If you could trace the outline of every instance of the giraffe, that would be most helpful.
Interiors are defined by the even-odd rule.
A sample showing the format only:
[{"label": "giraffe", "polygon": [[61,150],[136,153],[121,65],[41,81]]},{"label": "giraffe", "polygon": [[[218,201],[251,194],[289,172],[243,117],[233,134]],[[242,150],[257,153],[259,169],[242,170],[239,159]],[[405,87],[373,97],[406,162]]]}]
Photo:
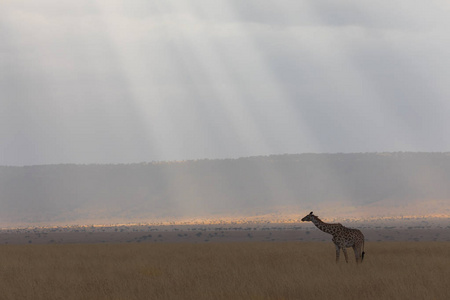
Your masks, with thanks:
[{"label": "giraffe", "polygon": [[352,247],[355,253],[356,263],[362,262],[365,254],[364,249],[364,236],[360,230],[348,228],[339,223],[326,223],[322,221],[316,216],[311,212],[301,220],[303,221],[309,221],[313,222],[316,227],[322,231],[329,234],[333,236],[332,240],[335,245],[336,249],[336,263],[339,261],[340,251],[341,248],[343,252],[345,257],[346,262],[348,263],[348,258],[346,248]]}]

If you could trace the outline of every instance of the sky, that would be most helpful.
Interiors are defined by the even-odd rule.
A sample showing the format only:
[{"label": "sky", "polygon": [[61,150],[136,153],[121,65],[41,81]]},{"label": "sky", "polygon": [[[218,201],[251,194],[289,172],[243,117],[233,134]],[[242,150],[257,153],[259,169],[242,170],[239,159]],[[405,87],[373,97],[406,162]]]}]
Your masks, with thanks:
[{"label": "sky", "polygon": [[319,153],[405,151],[450,152],[450,136],[445,129],[450,128],[450,34],[450,2],[443,0],[416,1],[312,0],[265,0],[164,0],[82,0],[74,1],[52,0],[0,0],[0,165],[29,165],[71,163],[128,163],[215,158],[232,158],[260,155],[314,152]]}]

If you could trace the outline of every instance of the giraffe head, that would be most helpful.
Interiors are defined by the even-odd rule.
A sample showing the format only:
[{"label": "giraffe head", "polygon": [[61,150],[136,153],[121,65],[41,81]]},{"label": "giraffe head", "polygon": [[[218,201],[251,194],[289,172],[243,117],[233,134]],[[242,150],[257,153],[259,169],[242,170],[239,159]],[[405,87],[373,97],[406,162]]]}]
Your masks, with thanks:
[{"label": "giraffe head", "polygon": [[302,219],[301,221],[313,221],[313,220],[316,216],[312,213],[314,212],[309,212],[311,213],[307,215],[303,218]]}]

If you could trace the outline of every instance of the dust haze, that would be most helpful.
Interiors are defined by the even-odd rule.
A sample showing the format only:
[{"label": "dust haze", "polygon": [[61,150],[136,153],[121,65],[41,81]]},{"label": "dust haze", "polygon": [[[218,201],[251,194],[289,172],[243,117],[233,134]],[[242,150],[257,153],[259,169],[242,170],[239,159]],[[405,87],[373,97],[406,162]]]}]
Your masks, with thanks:
[{"label": "dust haze", "polygon": [[143,223],[150,224],[217,223],[243,221],[298,222],[300,217],[312,210],[327,220],[349,219],[353,220],[396,219],[408,217],[434,217],[449,218],[450,181],[450,155],[446,153],[375,153],[371,154],[318,154],[280,155],[222,160],[209,160],[112,165],[59,165],[16,167],[0,167],[0,220],[3,227],[106,224],[124,224]]}]

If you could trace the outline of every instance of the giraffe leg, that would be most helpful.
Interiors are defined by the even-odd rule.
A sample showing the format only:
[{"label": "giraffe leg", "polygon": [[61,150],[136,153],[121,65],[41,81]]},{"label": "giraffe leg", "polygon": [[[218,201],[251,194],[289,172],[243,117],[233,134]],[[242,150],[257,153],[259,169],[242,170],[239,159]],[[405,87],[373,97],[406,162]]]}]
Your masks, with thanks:
[{"label": "giraffe leg", "polygon": [[355,255],[357,265],[360,261],[359,252],[360,254],[360,248],[355,246],[351,247],[353,248]]},{"label": "giraffe leg", "polygon": [[335,245],[336,249],[336,263],[338,263],[340,255],[340,249],[338,245]]},{"label": "giraffe leg", "polygon": [[343,247],[342,248],[346,262],[348,263],[348,257],[347,252],[345,246]]}]

